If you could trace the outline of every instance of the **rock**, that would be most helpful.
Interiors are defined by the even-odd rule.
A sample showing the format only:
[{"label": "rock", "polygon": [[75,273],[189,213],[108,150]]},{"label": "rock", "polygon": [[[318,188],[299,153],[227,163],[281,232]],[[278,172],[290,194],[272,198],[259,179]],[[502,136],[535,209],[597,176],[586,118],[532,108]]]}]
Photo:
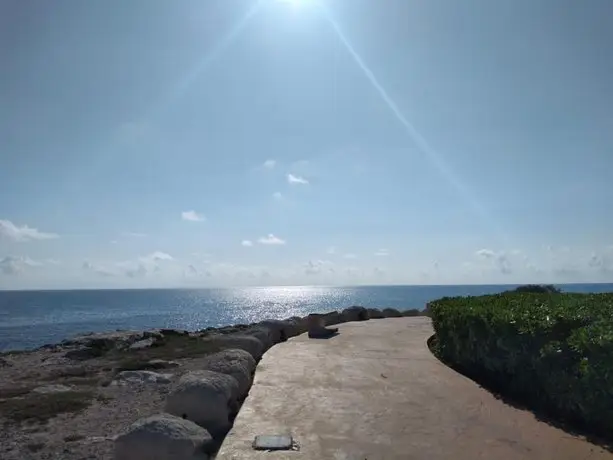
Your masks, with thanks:
[{"label": "rock", "polygon": [[294,329],[295,335],[299,335],[307,332],[308,328],[307,317],[301,317],[295,316],[282,320],[291,324]]},{"label": "rock", "polygon": [[70,366],[72,363],[73,365],[72,360],[69,359],[64,356],[47,356],[49,357],[44,357],[41,361],[41,366]]},{"label": "rock", "polygon": [[150,369],[159,369],[174,368],[179,366],[180,364],[178,362],[174,361],[168,361],[160,359],[151,359],[147,364],[147,368]]},{"label": "rock", "polygon": [[373,308],[368,308],[367,310],[369,317],[369,319],[381,319],[385,318],[385,316],[379,309]]},{"label": "rock", "polygon": [[252,377],[257,363],[251,354],[241,349],[228,349],[209,356],[205,359],[204,369],[221,373],[234,377],[238,383],[238,393],[234,395],[235,399],[241,399],[246,396],[252,383]]},{"label": "rock", "polygon": [[149,330],[151,331],[144,331],[142,335],[143,340],[144,339],[148,339],[150,338],[154,340],[154,342],[157,341],[163,341],[164,339],[164,335],[159,331],[153,330]]},{"label": "rock", "polygon": [[345,322],[360,321],[364,321],[369,319],[369,314],[367,309],[363,307],[357,306],[353,306],[343,310],[341,314]]},{"label": "rock", "polygon": [[46,385],[38,387],[32,390],[32,392],[40,394],[51,394],[68,392],[73,390],[73,388],[65,385],[59,384],[49,384],[51,385]]},{"label": "rock", "polygon": [[13,366],[12,362],[2,357],[0,357],[0,367],[9,367]]},{"label": "rock", "polygon": [[140,340],[130,345],[129,348],[131,350],[135,350],[147,348],[151,347],[154,343],[154,339],[152,338],[148,338],[146,339]]},{"label": "rock", "polygon": [[386,318],[395,317],[402,317],[402,315],[397,309],[389,308],[385,308],[382,312],[382,313]]},{"label": "rock", "polygon": [[258,339],[262,345],[262,354],[275,344],[273,340],[274,336],[274,332],[270,329],[262,326],[255,326],[245,331],[243,335],[252,336]]},{"label": "rock", "polygon": [[134,384],[170,384],[174,374],[163,374],[145,370],[129,370],[118,373],[112,383],[113,385]]},{"label": "rock", "polygon": [[65,357],[74,360],[86,360],[102,356],[114,349],[124,350],[133,344],[146,338],[151,339],[155,342],[157,337],[154,332],[117,331],[108,333],[94,333],[75,337],[75,338],[61,342],[62,347],[71,347],[65,354]]},{"label": "rock", "polygon": [[335,325],[344,322],[342,315],[337,311],[333,311],[333,312],[326,313],[322,315],[323,317],[324,322],[326,326]]},{"label": "rock", "polygon": [[63,345],[71,345],[82,346],[104,350],[109,350],[115,348],[120,348],[123,346],[127,346],[143,338],[143,332],[135,331],[114,331],[116,332],[98,333],[92,333],[74,337],[75,338],[62,342]]},{"label": "rock", "polygon": [[72,360],[81,361],[96,358],[104,355],[106,351],[101,349],[85,346],[81,346],[75,349],[69,350],[64,354],[65,358]]},{"label": "rock", "polygon": [[159,332],[160,333],[164,336],[182,336],[189,335],[189,331],[181,330],[169,329],[163,328],[165,329],[160,329]]},{"label": "rock", "polygon": [[226,326],[215,329],[215,333],[216,332],[220,334],[228,334],[242,332],[249,328],[249,326],[247,325],[242,324],[238,324],[236,325],[230,326]]},{"label": "rock", "polygon": [[294,317],[284,320],[265,320],[257,324],[257,327],[263,327],[269,329],[271,332],[270,336],[271,336],[273,344],[283,342],[304,332],[307,330],[306,322],[301,317]]},{"label": "rock", "polygon": [[251,354],[256,361],[259,361],[264,352],[264,347],[261,341],[254,336],[245,334],[231,334],[227,335],[221,335],[208,337],[201,339],[204,341],[208,341],[216,344],[218,350],[231,349],[241,349]]},{"label": "rock", "polygon": [[332,328],[326,327],[324,315],[318,314],[311,314],[307,317],[308,329],[308,338],[324,339],[332,337],[336,335],[338,331],[338,328]]},{"label": "rock", "polygon": [[208,460],[212,442],[212,438],[208,432],[194,423],[168,414],[158,414],[139,420],[130,426],[127,432],[117,437],[115,441],[115,460]]},{"label": "rock", "polygon": [[420,316],[421,314],[420,310],[416,309],[409,309],[401,312],[402,316],[407,317],[409,317]]},{"label": "rock", "polygon": [[174,386],[167,397],[165,409],[168,413],[190,420],[206,429],[214,436],[224,434],[230,426],[229,417],[238,407],[232,395],[238,394],[238,384],[235,378],[231,376],[212,371],[203,370],[185,373]]},{"label": "rock", "polygon": [[275,320],[269,319],[258,323],[257,327],[269,329],[270,331],[269,337],[270,336],[273,344],[284,342],[289,338],[296,336],[295,327],[293,323],[287,322],[283,320]]}]

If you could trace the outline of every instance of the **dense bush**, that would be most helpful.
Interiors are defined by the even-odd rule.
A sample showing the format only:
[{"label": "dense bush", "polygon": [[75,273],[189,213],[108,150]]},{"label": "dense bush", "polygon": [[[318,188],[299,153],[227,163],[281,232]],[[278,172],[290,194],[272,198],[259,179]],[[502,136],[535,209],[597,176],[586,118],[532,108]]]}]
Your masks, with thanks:
[{"label": "dense bush", "polygon": [[579,294],[506,292],[502,294],[477,297],[445,298],[430,303],[429,307],[436,335],[435,352],[445,361],[472,377],[484,380],[509,396],[514,396],[535,409],[544,410],[564,421],[578,423],[611,440],[613,431],[613,294]]},{"label": "dense bush", "polygon": [[513,292],[532,293],[559,293],[562,291],[553,285],[534,285],[524,285],[516,287]]}]

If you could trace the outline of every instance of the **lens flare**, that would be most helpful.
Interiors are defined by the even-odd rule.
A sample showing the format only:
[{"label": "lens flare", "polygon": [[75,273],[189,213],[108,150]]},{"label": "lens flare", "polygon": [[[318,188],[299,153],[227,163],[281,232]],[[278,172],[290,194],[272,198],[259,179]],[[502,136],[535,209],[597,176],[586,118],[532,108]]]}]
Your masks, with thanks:
[{"label": "lens flare", "polygon": [[338,38],[347,51],[376,91],[419,149],[423,152],[439,171],[461,194],[477,215],[503,239],[507,241],[508,237],[491,218],[485,209],[473,196],[467,187],[450,168],[444,159],[419,132],[414,126],[403,114],[398,106],[379,82],[372,71],[351,44],[322,1],[317,4],[321,8],[324,18],[329,22]]}]

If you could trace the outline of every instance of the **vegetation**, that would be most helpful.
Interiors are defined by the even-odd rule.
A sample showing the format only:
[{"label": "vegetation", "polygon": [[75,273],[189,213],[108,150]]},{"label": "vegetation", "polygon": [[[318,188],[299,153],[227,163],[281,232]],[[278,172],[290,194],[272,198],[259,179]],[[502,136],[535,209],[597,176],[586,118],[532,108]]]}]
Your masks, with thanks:
[{"label": "vegetation", "polygon": [[32,393],[27,394],[21,397],[15,397],[0,401],[0,416],[15,422],[30,421],[44,422],[62,413],[73,413],[78,412],[88,407],[94,397],[93,393],[89,391],[70,391],[66,392],[44,394]]},{"label": "vegetation", "polygon": [[561,290],[553,285],[535,285],[532,284],[528,285],[523,285],[516,288],[511,292],[528,293],[544,293],[542,294],[551,293],[561,293]]},{"label": "vegetation", "polygon": [[162,341],[155,343],[154,346],[137,350],[127,350],[111,352],[108,356],[111,360],[115,360],[119,361],[119,367],[123,370],[132,370],[139,366],[146,365],[147,362],[153,359],[160,359],[169,360],[181,358],[196,358],[217,352],[224,348],[222,343],[217,341],[199,337],[184,335],[171,335]]},{"label": "vegetation", "polygon": [[565,294],[554,292],[536,293],[519,290],[489,296],[445,298],[430,303],[429,307],[436,335],[432,349],[441,359],[472,378],[522,402],[532,408],[553,416],[560,421],[583,427],[610,440],[613,432],[613,294]]}]

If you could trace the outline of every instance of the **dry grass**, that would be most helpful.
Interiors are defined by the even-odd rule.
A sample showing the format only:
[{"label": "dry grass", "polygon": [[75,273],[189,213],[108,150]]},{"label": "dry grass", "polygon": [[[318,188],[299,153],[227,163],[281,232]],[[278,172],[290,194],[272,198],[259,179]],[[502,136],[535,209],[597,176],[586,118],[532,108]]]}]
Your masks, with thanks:
[{"label": "dry grass", "polygon": [[32,386],[17,386],[15,387],[10,387],[0,388],[0,399],[8,399],[22,396],[29,393],[34,387]]},{"label": "dry grass", "polygon": [[157,359],[170,360],[184,358],[194,358],[203,356],[217,352],[223,347],[218,341],[202,339],[203,338],[184,335],[166,337],[163,342],[149,348],[138,350],[127,350],[113,353],[109,355],[109,359],[114,359],[123,370],[143,370],[143,367],[133,367],[136,366],[146,366],[148,362],[153,359]]},{"label": "dry grass", "polygon": [[73,435],[68,435],[63,438],[64,442],[68,443],[72,442],[76,442],[85,439],[85,436],[77,434],[71,434]]},{"label": "dry grass", "polygon": [[99,369],[87,366],[71,366],[57,369],[46,375],[39,377],[39,380],[67,385],[88,386],[97,386],[101,378],[99,373]]},{"label": "dry grass", "polygon": [[94,397],[94,393],[90,391],[71,391],[66,392],[47,394],[30,393],[22,397],[9,399],[0,401],[0,416],[15,422],[29,421],[44,422],[62,413],[73,413],[78,412],[88,407]]}]

